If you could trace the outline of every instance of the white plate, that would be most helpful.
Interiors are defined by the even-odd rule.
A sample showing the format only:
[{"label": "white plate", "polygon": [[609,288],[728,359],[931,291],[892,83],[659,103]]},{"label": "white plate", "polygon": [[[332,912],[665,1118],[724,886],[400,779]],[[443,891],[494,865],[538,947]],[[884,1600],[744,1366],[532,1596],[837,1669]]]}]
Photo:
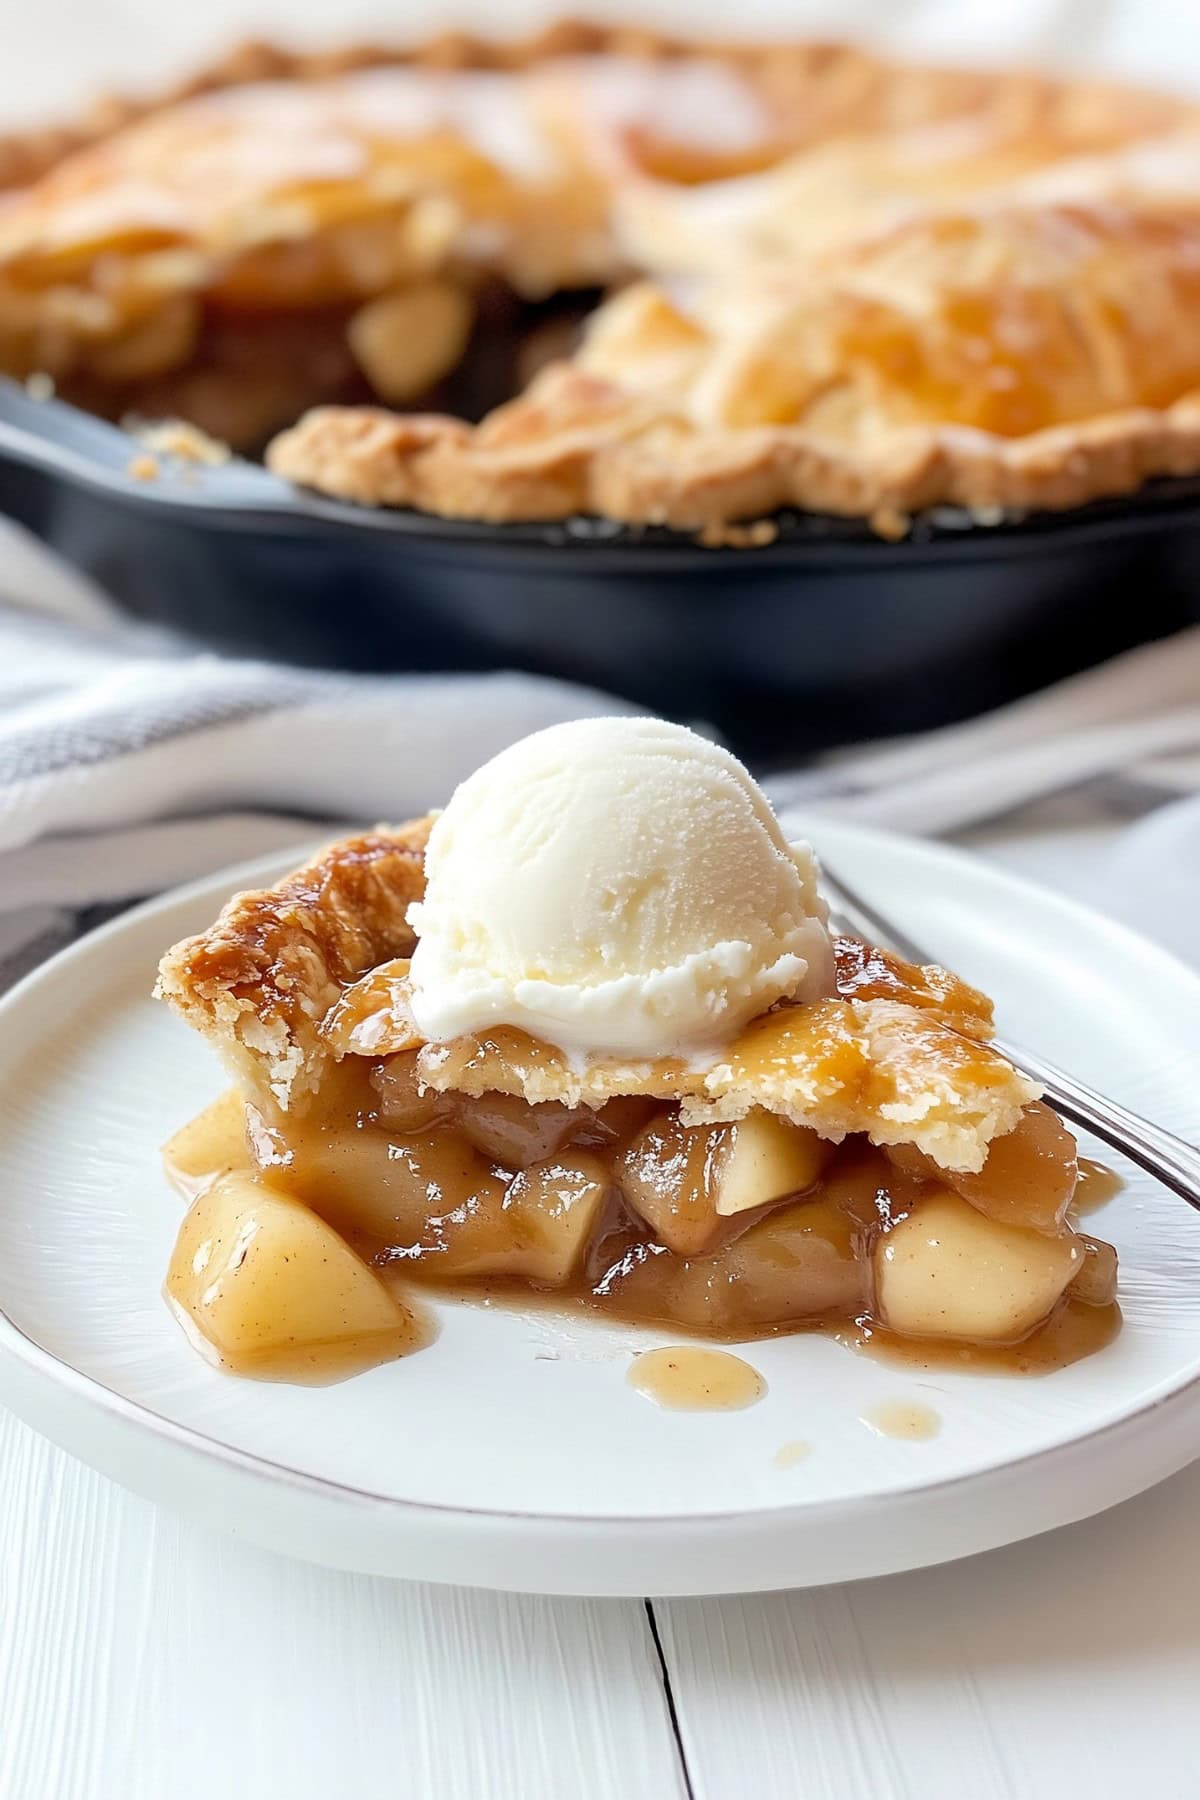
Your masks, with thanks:
[{"label": "white plate", "polygon": [[[377,1573],[554,1593],[694,1594],[807,1585],[890,1572],[972,1553],[1086,1516],[1148,1487],[1200,1453],[1200,1217],[1137,1174],[1094,1226],[1120,1249],[1125,1329],[1100,1355],[1044,1378],[904,1372],[808,1335],[753,1344],[743,1352],[768,1380],[766,1400],[740,1413],[662,1412],[625,1383],[630,1351],[671,1336],[476,1305],[442,1306],[440,1335],[427,1351],[335,1386],[316,1389],[246,1382],[212,1370],[190,1349],[159,1296],[180,1210],[159,1169],[157,1145],[219,1090],[222,1078],[204,1046],[149,995],[155,962],[165,945],[208,922],[228,892],[279,872],[276,858],[132,912],[36,972],[0,1005],[0,1396],[45,1434],[131,1488],[271,1546],[319,1561]],[[1164,954],[1104,919],[955,853],[856,829],[821,825],[818,840],[831,862],[961,970],[1002,996],[1001,1026],[1189,1137],[1196,1134],[1200,1101],[1200,980]],[[861,1423],[864,1411],[893,1398],[932,1405],[944,1423],[932,1441],[883,1439]],[[780,1469],[775,1453],[797,1438],[812,1445],[807,1459]]]}]

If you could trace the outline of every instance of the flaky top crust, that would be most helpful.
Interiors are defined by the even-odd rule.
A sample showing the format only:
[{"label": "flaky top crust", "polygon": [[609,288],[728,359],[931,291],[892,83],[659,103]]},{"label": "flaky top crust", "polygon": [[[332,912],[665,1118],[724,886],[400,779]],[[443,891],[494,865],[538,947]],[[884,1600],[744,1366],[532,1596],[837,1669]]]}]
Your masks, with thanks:
[{"label": "flaky top crust", "polygon": [[772,1008],[703,1066],[600,1058],[581,1069],[552,1047],[503,1028],[484,1036],[426,1045],[414,1029],[404,1001],[409,956],[415,943],[406,912],[424,891],[424,852],[430,819],[336,843],[272,888],[235,895],[211,928],[174,946],[162,960],[156,992],[209,1040],[246,1090],[285,1113],[317,1104],[324,1075],[343,1057],[416,1053],[418,1078],[433,1089],[520,1094],[530,1102],[595,1103],[636,1093],[679,1102],[688,1121],[729,1120],[762,1106],[835,1140],[862,1131],[879,1143],[914,1143],[944,1168],[979,1169],[992,1139],[1011,1130],[1037,1089],[988,1046],[992,1005],[986,997],[937,966],[921,969],[849,938],[837,944],[838,994],[813,1004]]}]

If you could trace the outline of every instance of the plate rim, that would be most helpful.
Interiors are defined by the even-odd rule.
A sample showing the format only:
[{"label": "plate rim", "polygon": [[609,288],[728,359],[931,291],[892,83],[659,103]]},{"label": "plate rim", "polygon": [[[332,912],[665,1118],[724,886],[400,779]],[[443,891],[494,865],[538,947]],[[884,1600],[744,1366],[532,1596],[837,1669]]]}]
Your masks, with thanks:
[{"label": "plate rim", "polygon": [[[417,1499],[382,1492],[302,1469],[225,1441],[128,1396],[47,1349],[9,1316],[0,1298],[0,1359],[13,1359],[37,1380],[48,1381],[85,1406],[96,1408],[125,1431],[144,1435],[264,1488],[292,1490],[313,1499],[394,1516],[503,1528],[566,1539],[586,1529],[660,1535],[731,1525],[781,1532],[929,1500],[935,1504],[959,1490],[1002,1479],[1080,1453],[1103,1453],[1103,1440],[1126,1431],[1163,1407],[1187,1404],[1200,1388],[1200,1366],[1181,1378],[1165,1377],[1155,1388],[1095,1425],[1051,1444],[934,1479],[915,1478],[881,1491],[820,1500],[791,1499],[765,1508],[728,1507],[704,1512],[614,1513],[592,1514]],[[1026,896],[1087,924],[1159,966],[1163,974],[1192,992],[1200,1011],[1200,975],[1153,940],[1081,902],[956,847],[814,816],[808,827],[818,843],[826,827],[849,843],[917,851],[930,867],[972,868],[1015,897]],[[129,908],[36,967],[0,999],[0,1030],[42,986],[158,915],[223,890],[230,892],[276,877],[315,844],[329,839],[298,834],[296,849],[238,863],[163,892]],[[16,1406],[35,1430],[46,1427]],[[717,1592],[727,1589],[690,1587],[674,1591]],[[1072,1506],[1070,1518],[1087,1516]],[[1115,1503],[1102,1499],[1094,1511]]]}]

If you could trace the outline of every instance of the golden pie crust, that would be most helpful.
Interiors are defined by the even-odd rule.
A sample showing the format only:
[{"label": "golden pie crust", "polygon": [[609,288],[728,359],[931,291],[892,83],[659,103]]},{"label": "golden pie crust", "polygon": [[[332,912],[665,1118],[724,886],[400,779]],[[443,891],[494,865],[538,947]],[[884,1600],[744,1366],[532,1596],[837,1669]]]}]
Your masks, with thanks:
[{"label": "golden pie crust", "polygon": [[851,516],[950,504],[973,510],[1068,508],[1098,496],[1130,492],[1151,476],[1191,474],[1200,466],[1200,200],[1151,208],[1055,203],[918,217],[802,265],[751,265],[680,304],[654,284],[631,287],[598,312],[578,357],[545,370],[526,393],[476,427],[367,409],[320,409],[275,441],[269,460],[279,473],[347,499],[494,520],[555,518],[578,513],[696,528],[791,507]]},{"label": "golden pie crust", "polygon": [[417,1077],[431,1090],[517,1094],[529,1101],[600,1105],[616,1096],[643,1095],[679,1101],[686,1123],[739,1119],[760,1106],[839,1142],[850,1133],[863,1133],[879,1144],[913,1144],[945,1169],[979,1170],[992,1140],[1009,1133],[1038,1090],[988,1044],[992,1013],[989,999],[938,967],[919,968],[851,939],[838,941],[838,996],[808,1004],[776,1007],[746,1028],[706,1066],[607,1059],[574,1066],[559,1051],[511,1029],[424,1046],[404,1008],[404,983],[414,942],[406,911],[424,888],[423,855],[430,821],[425,819],[337,843],[270,889],[235,895],[210,929],[173,947],[162,960],[156,992],[209,1039],[245,1089],[281,1111],[301,1112],[314,1101],[338,1060],[352,1055],[378,1059],[418,1048]]},{"label": "golden pie crust", "polygon": [[282,1108],[303,1106],[312,1096],[332,1058],[319,1028],[344,989],[372,967],[411,950],[416,940],[406,922],[407,907],[424,893],[424,850],[432,820],[425,818],[393,831],[386,829],[340,841],[269,889],[239,893],[226,905],[213,927],[176,945],[162,958],[155,992],[211,1041],[229,1068],[252,1091],[268,1091]]},{"label": "golden pie crust", "polygon": [[[583,514],[709,530],[791,506],[889,521],[943,502],[992,518],[1009,509],[1062,508],[1200,466],[1200,108],[1112,84],[898,65],[841,45],[701,45],[640,32],[563,26],[515,46],[451,35],[408,54],[373,46],[308,57],[257,44],[154,102],[107,101],[72,129],[0,144],[0,369],[52,376],[69,398],[108,414],[178,415],[242,447],[259,443],[315,400],[356,403],[319,407],[275,440],[269,461],[282,475],[350,500],[502,522]],[[550,364],[476,427],[423,408],[487,322],[495,286],[525,301],[641,277],[598,308],[579,352]],[[366,393],[416,410],[393,414],[357,403]]]}]

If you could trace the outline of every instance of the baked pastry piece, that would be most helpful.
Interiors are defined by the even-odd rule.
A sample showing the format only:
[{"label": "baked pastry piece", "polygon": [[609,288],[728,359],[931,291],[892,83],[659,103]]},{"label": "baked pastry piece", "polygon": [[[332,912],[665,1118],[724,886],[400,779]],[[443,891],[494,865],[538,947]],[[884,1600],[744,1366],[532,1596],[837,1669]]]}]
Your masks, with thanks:
[{"label": "baked pastry piece", "polygon": [[212,1041],[232,1075],[251,1092],[269,1099],[283,1110],[302,1110],[318,1090],[332,1058],[322,1025],[347,988],[372,969],[414,946],[406,909],[424,891],[423,860],[430,822],[425,818],[397,831],[384,830],[341,842],[270,889],[237,894],[212,928],[173,947],[161,961],[157,991],[195,1028]]},{"label": "baked pastry piece", "polygon": [[[1029,1082],[990,1047],[991,1001],[941,968],[918,968],[851,938],[836,941],[836,992],[806,1004],[778,1003],[704,1060],[573,1057],[508,1026],[428,1044],[409,1008],[410,907],[423,893],[427,820],[337,843],[270,889],[235,896],[212,927],[166,953],[157,991],[215,1046],[238,1085],[167,1146],[168,1171],[193,1200],[167,1284],[174,1306],[207,1353],[246,1373],[327,1376],[422,1342],[410,1285],[539,1288],[561,1301],[719,1337],[824,1327],[858,1338],[953,1341],[1014,1367],[1047,1368],[1097,1347],[1116,1329],[1113,1252],[1077,1231],[1069,1210],[1077,1174],[1074,1143]],[[325,1255],[335,1262],[343,1324],[331,1328],[327,1292],[313,1273]],[[294,1229],[303,1291],[297,1302],[282,1269]],[[252,1284],[238,1258],[246,1244],[260,1246]],[[322,1297],[319,1323],[305,1324],[311,1296]]]},{"label": "baked pastry piece", "polygon": [[317,411],[275,442],[270,461],[283,474],[348,498],[470,516],[541,518],[580,512],[690,527],[767,514],[784,505],[845,514],[896,514],[946,502],[974,509],[1061,507],[1134,488],[1150,475],[1188,473],[1200,458],[1200,201],[1157,197],[1143,205],[1040,199],[919,215],[806,260],[755,263],[678,295],[650,283],[629,288],[596,314],[577,357],[544,370],[527,392],[476,427],[362,411]]},{"label": "baked pastry piece", "polygon": [[[336,402],[278,440],[270,460],[282,473],[343,497],[485,519],[553,518],[584,509],[631,521],[713,526],[789,504],[895,519],[900,510],[945,499],[979,507],[1069,504],[1197,464],[1183,338],[1192,339],[1196,112],[1182,102],[1103,84],[894,65],[845,46],[698,46],[637,33],[564,26],[521,46],[448,38],[406,57],[373,48],[308,59],[258,46],[155,104],[110,103],[74,131],[0,147],[0,368],[52,376],[65,397],[110,416],[181,417],[239,448],[256,450],[313,404]],[[596,291],[642,275],[653,285],[601,312],[578,359],[560,362]],[[1175,359],[1147,371],[1143,313],[1172,318]],[[1079,319],[1051,316],[1064,281],[1078,296]],[[1022,375],[1048,353],[1035,406]],[[1131,272],[1146,260],[1131,316]],[[368,401],[407,409],[381,417]]]}]

